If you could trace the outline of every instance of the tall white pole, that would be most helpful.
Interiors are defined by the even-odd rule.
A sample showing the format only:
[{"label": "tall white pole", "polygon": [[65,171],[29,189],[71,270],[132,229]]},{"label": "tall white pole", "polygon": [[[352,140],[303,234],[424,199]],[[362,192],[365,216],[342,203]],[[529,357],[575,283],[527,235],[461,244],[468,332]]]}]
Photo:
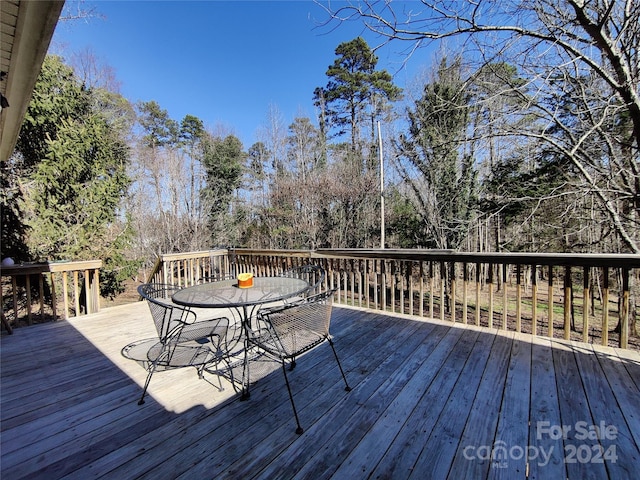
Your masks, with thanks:
[{"label": "tall white pole", "polygon": [[381,244],[380,248],[383,249],[385,248],[385,215],[384,192],[384,175],[383,152],[383,146],[381,134],[381,126],[380,121],[377,122],[378,134],[379,147],[380,179],[380,191],[381,211],[380,240]]}]

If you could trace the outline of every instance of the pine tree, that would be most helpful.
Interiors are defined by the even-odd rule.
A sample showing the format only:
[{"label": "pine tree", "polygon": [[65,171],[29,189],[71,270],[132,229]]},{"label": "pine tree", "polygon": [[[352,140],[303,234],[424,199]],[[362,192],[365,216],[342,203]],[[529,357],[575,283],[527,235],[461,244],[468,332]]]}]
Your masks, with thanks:
[{"label": "pine tree", "polygon": [[373,153],[374,121],[384,112],[386,103],[399,99],[402,90],[393,84],[391,75],[385,70],[376,70],[378,60],[364,39],[359,37],[351,41],[340,44],[335,51],[337,57],[326,73],[329,79],[325,88],[315,88],[314,101],[320,110],[320,129],[325,135],[332,128],[338,136],[350,132],[351,151],[355,158],[362,158],[361,136],[368,109],[371,126],[370,145]]},{"label": "pine tree", "polygon": [[75,76],[72,69],[64,64],[59,57],[46,57],[21,131],[13,159],[20,168],[20,179],[24,195],[22,223],[28,227],[26,242],[30,257],[35,260],[84,259],[102,259],[106,267],[102,273],[104,294],[112,294],[121,289],[121,282],[135,265],[126,262],[116,265],[109,259],[121,256],[130,234],[127,220],[119,216],[119,205],[127,191],[130,181],[126,173],[129,156],[125,132],[121,125],[115,125],[97,108],[108,96],[100,95],[100,101],[96,100],[97,91],[85,88]]}]

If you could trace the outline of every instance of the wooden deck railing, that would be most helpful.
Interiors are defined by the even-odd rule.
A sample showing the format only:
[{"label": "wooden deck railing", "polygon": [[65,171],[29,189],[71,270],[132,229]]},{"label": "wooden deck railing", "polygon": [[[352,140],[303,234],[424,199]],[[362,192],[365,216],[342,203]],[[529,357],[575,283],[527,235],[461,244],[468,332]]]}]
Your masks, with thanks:
[{"label": "wooden deck railing", "polygon": [[310,262],[322,265],[327,271],[327,287],[338,287],[337,302],[366,308],[472,324],[482,326],[627,348],[640,348],[640,340],[636,331],[636,321],[640,319],[640,255],[588,254],[471,253],[424,250],[325,249],[314,251],[302,251],[233,249],[166,255],[158,260],[153,280],[184,286],[192,285],[214,274],[234,274],[249,271],[257,275],[275,275],[292,266]]},{"label": "wooden deck railing", "polygon": [[224,249],[170,254],[165,254],[157,258],[153,268],[148,278],[148,282],[185,286],[194,285],[206,279],[220,278],[232,272],[231,260],[228,250]]},{"label": "wooden deck railing", "polygon": [[102,266],[102,260],[87,261],[36,263],[0,267],[0,274],[2,281],[2,300],[0,304],[0,313],[3,326],[11,333],[12,326],[17,326],[22,322],[32,325],[35,317],[38,321],[63,319],[96,312],[100,310],[99,279],[99,270]]}]

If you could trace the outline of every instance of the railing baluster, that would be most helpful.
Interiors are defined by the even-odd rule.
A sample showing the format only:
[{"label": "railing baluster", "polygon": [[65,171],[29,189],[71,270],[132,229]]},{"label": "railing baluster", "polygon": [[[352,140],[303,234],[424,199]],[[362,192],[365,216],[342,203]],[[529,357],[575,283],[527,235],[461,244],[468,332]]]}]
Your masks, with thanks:
[{"label": "railing baluster", "polygon": [[93,313],[91,311],[91,304],[90,300],[91,296],[91,288],[89,274],[88,270],[84,270],[84,277],[85,299],[85,314]]},{"label": "railing baluster", "polygon": [[414,308],[414,294],[413,285],[414,287],[413,276],[414,262],[410,260],[407,264],[407,268],[406,281],[408,285],[409,305],[409,315],[415,315]]},{"label": "railing baluster", "polygon": [[73,272],[73,276],[74,298],[75,316],[79,316],[80,314],[80,305],[79,282],[79,273],[77,270]]},{"label": "railing baluster", "polygon": [[488,328],[493,328],[494,299],[494,288],[493,286],[494,282],[493,277],[493,273],[494,268],[493,264],[488,264],[488,280],[487,284],[488,290]]},{"label": "railing baluster", "polygon": [[572,289],[571,266],[565,266],[564,291],[564,335],[563,337],[566,341],[570,339],[572,310]]},{"label": "railing baluster", "polygon": [[517,264],[516,267],[516,332],[520,333],[522,330],[522,292],[521,277],[522,273],[520,264]]},{"label": "railing baluster", "polygon": [[44,273],[39,273],[38,276],[39,301],[39,308],[40,308],[39,312],[41,321],[45,321],[44,300]]},{"label": "railing baluster", "polygon": [[608,345],[609,315],[609,267],[603,267],[603,286],[602,309],[602,331],[601,335],[602,341],[602,345],[606,346]]},{"label": "railing baluster", "polygon": [[51,289],[52,303],[52,309],[53,321],[57,320],[57,303],[55,275],[54,272],[50,272]]},{"label": "railing baluster", "polygon": [[68,290],[68,275],[67,271],[63,271],[62,276],[63,301],[63,305],[64,317],[65,320],[69,318],[69,313]]},{"label": "railing baluster", "polygon": [[389,275],[390,305],[390,311],[395,313],[396,295],[396,286],[397,282],[396,273],[396,261],[392,260],[388,262],[390,263]]},{"label": "railing baluster", "polygon": [[355,305],[356,304],[355,299],[355,281],[354,264],[354,260],[350,258],[349,264],[350,262],[350,271],[349,275],[351,283],[351,305]]},{"label": "railing baluster", "polygon": [[531,269],[532,295],[532,335],[537,335],[537,304],[538,300],[537,295],[537,266],[532,264]]},{"label": "railing baluster", "polygon": [[32,325],[33,321],[32,316],[32,309],[31,286],[31,276],[27,274],[26,279],[26,285],[27,307],[27,319],[28,325]]},{"label": "railing baluster", "polygon": [[433,268],[434,262],[429,261],[429,277],[430,289],[429,304],[429,308],[430,318],[434,318],[434,266]]}]

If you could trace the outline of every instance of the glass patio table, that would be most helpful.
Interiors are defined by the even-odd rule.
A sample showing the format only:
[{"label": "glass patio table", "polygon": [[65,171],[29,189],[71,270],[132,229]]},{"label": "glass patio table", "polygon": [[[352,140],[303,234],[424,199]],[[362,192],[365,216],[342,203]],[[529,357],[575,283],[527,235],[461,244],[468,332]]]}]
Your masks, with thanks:
[{"label": "glass patio table", "polygon": [[279,277],[253,277],[253,286],[245,288],[238,287],[237,279],[232,279],[201,284],[179,290],[172,297],[173,302],[179,305],[195,308],[232,308],[241,313],[241,321],[249,322],[255,309],[267,303],[275,303],[304,294],[311,285],[301,278]]},{"label": "glass patio table", "polygon": [[[243,364],[243,399],[249,397],[244,387],[246,363],[248,359],[247,328],[251,327],[250,322],[257,310],[263,306],[277,304],[286,300],[303,295],[310,287],[309,283],[300,278],[282,277],[253,277],[253,286],[245,288],[239,287],[236,279],[217,281],[196,285],[179,290],[171,297],[174,303],[191,308],[208,308],[228,309],[241,324],[240,334],[244,340],[244,347],[243,352],[234,352],[237,354],[244,353]],[[238,344],[241,338],[236,338]]]}]

